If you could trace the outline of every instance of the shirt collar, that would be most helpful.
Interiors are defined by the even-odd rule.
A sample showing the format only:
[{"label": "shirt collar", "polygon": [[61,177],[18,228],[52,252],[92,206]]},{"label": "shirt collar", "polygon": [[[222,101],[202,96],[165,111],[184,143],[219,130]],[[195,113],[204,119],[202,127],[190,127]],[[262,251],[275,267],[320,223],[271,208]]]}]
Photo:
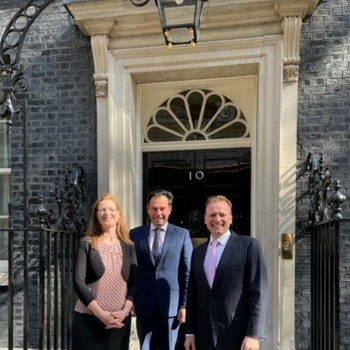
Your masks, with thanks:
[{"label": "shirt collar", "polygon": [[[220,243],[220,244],[225,246],[230,237],[231,233],[229,229],[228,231],[227,231],[216,240]],[[210,237],[210,245],[213,240],[213,238],[211,235]]]},{"label": "shirt collar", "polygon": [[[168,223],[167,221],[163,226],[160,227],[160,229],[161,229],[165,232],[167,231]],[[154,229],[158,228],[152,223],[151,222],[150,228],[150,232],[153,232],[154,230]]]}]

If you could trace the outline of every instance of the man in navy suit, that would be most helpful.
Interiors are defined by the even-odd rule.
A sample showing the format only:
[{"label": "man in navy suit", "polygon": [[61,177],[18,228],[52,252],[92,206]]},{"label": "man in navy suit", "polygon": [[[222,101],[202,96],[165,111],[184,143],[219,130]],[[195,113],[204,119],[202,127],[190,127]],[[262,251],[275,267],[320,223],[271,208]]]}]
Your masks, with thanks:
[{"label": "man in navy suit", "polygon": [[240,236],[229,229],[232,222],[232,203],[224,196],[215,196],[208,198],[206,203],[205,222],[211,234],[209,241],[200,245],[193,250],[187,300],[187,311],[185,349],[190,350],[259,350],[259,340],[266,339],[266,323],[268,290],[266,265],[259,242],[254,238],[247,236]]},{"label": "man in navy suit", "polygon": [[155,190],[148,195],[147,211],[151,220],[151,224],[146,225],[135,228],[130,231],[130,237],[135,243],[135,247],[138,263],[138,288],[135,299],[135,307],[137,319],[137,328],[142,350],[174,350],[178,334],[180,324],[185,322],[186,316],[186,298],[191,256],[193,248],[188,230],[173,225],[168,222],[172,209],[173,194],[164,190]]}]

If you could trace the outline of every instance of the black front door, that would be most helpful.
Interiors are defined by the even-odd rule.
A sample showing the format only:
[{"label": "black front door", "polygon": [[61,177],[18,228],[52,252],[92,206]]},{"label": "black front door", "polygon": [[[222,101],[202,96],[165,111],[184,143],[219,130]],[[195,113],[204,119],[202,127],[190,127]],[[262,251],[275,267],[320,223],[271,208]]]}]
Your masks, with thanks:
[{"label": "black front door", "polygon": [[147,193],[152,190],[161,188],[171,191],[174,196],[173,209],[170,218],[171,223],[186,228],[190,231],[192,238],[201,238],[208,237],[209,233],[204,223],[204,207],[206,199],[213,195],[224,195],[229,198],[233,205],[233,222],[232,229],[239,234],[250,235],[251,169],[251,152],[250,148],[234,149],[157,152],[144,154],[144,222],[148,221],[146,206]]}]

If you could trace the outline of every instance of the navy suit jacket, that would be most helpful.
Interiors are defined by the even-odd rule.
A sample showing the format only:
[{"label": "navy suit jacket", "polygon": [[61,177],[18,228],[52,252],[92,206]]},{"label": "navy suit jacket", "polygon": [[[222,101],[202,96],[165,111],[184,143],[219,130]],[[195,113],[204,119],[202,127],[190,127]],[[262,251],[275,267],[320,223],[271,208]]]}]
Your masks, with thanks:
[{"label": "navy suit jacket", "polygon": [[239,350],[245,336],[257,337],[261,339],[266,339],[266,322],[268,297],[267,292],[267,272],[265,262],[259,242],[254,238],[247,236],[239,236],[231,230],[231,235],[224,250],[216,270],[212,288],[208,284],[204,268],[204,263],[208,242],[202,244],[193,250],[187,301],[187,310],[186,333],[195,335],[197,350],[211,349],[215,346],[217,350]]},{"label": "navy suit jacket", "polygon": [[146,317],[151,313],[157,300],[160,309],[163,314],[168,317],[175,317],[180,307],[186,305],[186,296],[189,277],[190,264],[193,247],[188,230],[176,226],[169,223],[166,233],[161,255],[158,265],[155,264],[153,256],[151,252],[148,239],[150,231],[150,225],[146,225],[135,228],[130,231],[130,238],[134,241],[138,264],[138,288],[135,299],[135,304],[136,314],[141,317]]}]

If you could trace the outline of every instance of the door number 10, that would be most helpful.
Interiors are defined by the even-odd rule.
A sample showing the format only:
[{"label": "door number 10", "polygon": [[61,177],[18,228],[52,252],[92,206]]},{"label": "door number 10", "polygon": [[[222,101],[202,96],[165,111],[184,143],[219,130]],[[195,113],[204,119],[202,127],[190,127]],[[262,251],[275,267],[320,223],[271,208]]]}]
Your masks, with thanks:
[{"label": "door number 10", "polygon": [[[204,172],[202,171],[198,171],[194,173],[194,178],[197,180],[202,180],[204,177]],[[192,171],[189,171],[189,179],[191,182],[193,178],[193,174]]]}]

